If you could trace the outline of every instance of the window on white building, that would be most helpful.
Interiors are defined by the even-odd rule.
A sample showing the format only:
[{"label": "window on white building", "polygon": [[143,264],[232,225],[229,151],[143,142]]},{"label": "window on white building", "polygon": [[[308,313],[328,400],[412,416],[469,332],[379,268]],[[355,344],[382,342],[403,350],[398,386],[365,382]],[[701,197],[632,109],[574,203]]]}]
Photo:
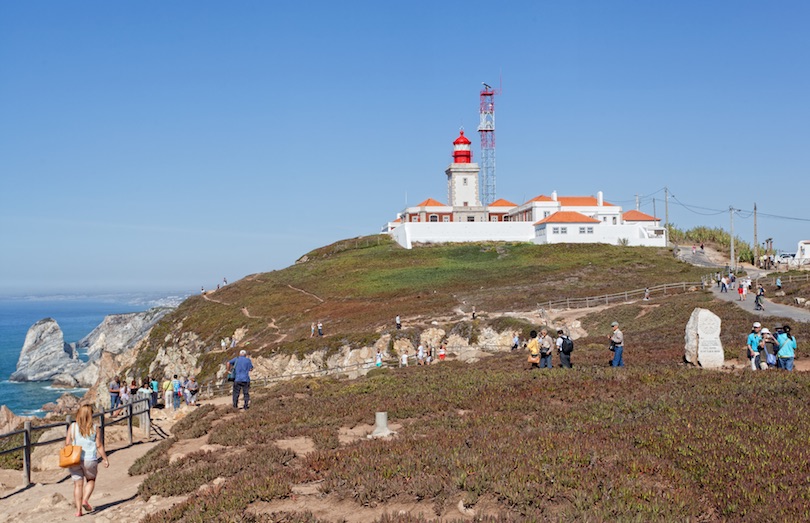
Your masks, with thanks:
[{"label": "window on white building", "polygon": [[433,214],[429,216],[429,221],[432,222],[439,222],[438,215]]},{"label": "window on white building", "polygon": [[552,233],[555,234],[559,234],[560,232],[560,228],[558,227],[553,227],[552,229]]},{"label": "window on white building", "polygon": [[544,211],[544,218],[548,217],[550,215],[550,211]]},{"label": "window on white building", "polygon": [[468,216],[467,218],[467,222],[473,222],[475,221],[475,217],[473,216]]},{"label": "window on white building", "polygon": [[463,204],[464,207],[467,207],[468,206],[468,202],[466,201],[464,201]]},{"label": "window on white building", "polygon": [[416,215],[412,215],[411,217],[411,221],[413,222],[417,222],[419,221],[419,217]]},{"label": "window on white building", "polygon": [[567,227],[561,227],[560,230],[560,234],[567,234]]},{"label": "window on white building", "polygon": [[602,217],[603,222],[607,222],[607,217],[605,216]]},{"label": "window on white building", "polygon": [[587,227],[587,234],[593,234],[594,230],[594,228],[592,227]]},{"label": "window on white building", "polygon": [[444,217],[443,215],[443,220],[441,221],[445,222],[449,222],[450,221],[450,217],[446,215]]},{"label": "window on white building", "polygon": [[617,223],[617,217],[614,216],[612,219],[612,222],[615,226]]},{"label": "window on white building", "polygon": [[463,186],[467,186],[468,185],[468,181],[467,178],[462,178]]},{"label": "window on white building", "polygon": [[495,215],[490,217],[490,221],[495,222],[499,221],[497,215]]}]

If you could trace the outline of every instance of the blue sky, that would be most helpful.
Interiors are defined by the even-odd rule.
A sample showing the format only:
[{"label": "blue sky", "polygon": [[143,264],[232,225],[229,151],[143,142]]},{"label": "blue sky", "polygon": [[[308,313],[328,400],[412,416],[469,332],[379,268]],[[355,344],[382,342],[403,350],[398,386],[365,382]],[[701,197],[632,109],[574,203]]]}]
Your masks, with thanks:
[{"label": "blue sky", "polygon": [[504,87],[496,99],[497,196],[519,203],[540,194],[587,195],[602,190],[607,201],[631,207],[639,193],[643,211],[663,216],[663,186],[671,191],[670,221],[685,229],[699,224],[729,228],[729,206],[746,210],[734,219],[735,232],[750,242],[753,236],[752,204],[759,209],[759,238],[774,237],[779,248],[793,251],[798,240],[810,238],[810,216],[807,210],[810,162],[810,5],[806,2],[647,2],[603,1],[551,2],[249,2],[1,2],[0,13],[0,294],[199,289],[254,273],[286,267],[309,250],[341,239],[374,233],[406,205],[431,197],[446,201],[446,169],[460,126],[474,142],[474,161],[480,158],[476,129],[481,81]]}]

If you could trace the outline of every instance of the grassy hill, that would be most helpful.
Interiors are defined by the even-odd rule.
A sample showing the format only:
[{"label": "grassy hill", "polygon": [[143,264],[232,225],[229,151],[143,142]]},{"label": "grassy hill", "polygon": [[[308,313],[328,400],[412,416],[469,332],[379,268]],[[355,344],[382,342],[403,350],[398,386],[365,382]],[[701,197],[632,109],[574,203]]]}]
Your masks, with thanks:
[{"label": "grassy hill", "polygon": [[[378,338],[381,331],[391,328],[398,313],[408,325],[420,325],[438,317],[446,317],[455,310],[469,312],[475,305],[483,323],[505,311],[533,311],[549,300],[600,295],[669,282],[698,281],[705,271],[677,261],[668,249],[634,248],[605,245],[545,245],[489,243],[424,246],[405,251],[387,236],[374,236],[339,242],[306,254],[297,264],[282,270],[252,275],[208,295],[189,298],[153,330],[146,350],[142,351],[134,368],[144,375],[158,348],[193,332],[205,352],[219,349],[219,341],[242,327],[248,331],[241,345],[250,347],[253,354],[268,354],[286,351],[300,354],[320,348],[335,348],[343,344],[362,344]],[[223,355],[202,355],[203,379],[211,373]],[[324,324],[327,336],[323,339],[310,339],[310,324],[320,319]]]},{"label": "grassy hill", "polygon": [[[810,467],[804,444],[810,442],[810,380],[804,372],[705,372],[682,365],[684,327],[695,306],[711,309],[723,319],[722,340],[729,358],[737,357],[754,318],[731,303],[714,300],[709,292],[698,291],[582,312],[581,323],[589,335],[576,341],[573,370],[527,371],[523,352],[506,352],[472,364],[449,361],[425,367],[376,370],[357,380],[300,379],[253,391],[254,403],[248,413],[207,405],[176,425],[176,439],[202,438],[219,450],[193,453],[168,465],[173,439],[145,455],[134,472],[152,472],[139,489],[140,497],[183,495],[188,497],[173,508],[148,516],[143,523],[186,521],[300,522],[355,521],[408,523],[422,521],[476,521],[794,521],[810,519]],[[675,261],[668,250],[603,246],[462,245],[426,247],[405,251],[381,237],[342,242],[307,254],[304,261],[284,270],[251,276],[211,295],[189,299],[152,334],[155,344],[188,328],[212,347],[236,328],[246,327],[253,352],[302,351],[393,332],[392,318],[399,313],[410,329],[420,329],[457,308],[465,312],[452,320],[474,329],[502,321],[502,312],[536,309],[539,303],[563,297],[581,297],[700,278],[702,271]],[[389,422],[401,425],[397,437],[385,440],[345,439],[347,432],[373,422],[375,411],[388,411]],[[606,335],[612,320],[619,320],[626,335],[626,369],[607,368]],[[292,438],[309,440],[315,451],[298,455],[279,446],[279,440]],[[807,355],[803,342],[810,334],[807,324],[794,324],[801,358]],[[309,324],[319,319],[325,322],[328,337],[309,339]],[[474,304],[480,314],[473,322],[467,313]],[[764,318],[766,326],[782,324],[781,318]]]}]

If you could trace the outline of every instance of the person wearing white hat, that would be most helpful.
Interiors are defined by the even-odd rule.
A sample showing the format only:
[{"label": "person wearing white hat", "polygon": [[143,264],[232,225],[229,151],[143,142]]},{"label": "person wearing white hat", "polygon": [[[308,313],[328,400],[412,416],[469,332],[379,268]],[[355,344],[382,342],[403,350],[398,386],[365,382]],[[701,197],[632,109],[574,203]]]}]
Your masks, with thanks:
[{"label": "person wearing white hat", "polygon": [[748,355],[751,365],[752,370],[758,370],[760,365],[760,347],[762,346],[763,340],[761,333],[761,324],[758,322],[753,322],[752,330],[747,339]]},{"label": "person wearing white hat", "polygon": [[623,349],[624,337],[622,332],[619,328],[619,323],[615,321],[611,323],[612,333],[608,338],[610,342],[610,349],[614,354],[611,363],[611,367],[624,367],[623,354]]}]

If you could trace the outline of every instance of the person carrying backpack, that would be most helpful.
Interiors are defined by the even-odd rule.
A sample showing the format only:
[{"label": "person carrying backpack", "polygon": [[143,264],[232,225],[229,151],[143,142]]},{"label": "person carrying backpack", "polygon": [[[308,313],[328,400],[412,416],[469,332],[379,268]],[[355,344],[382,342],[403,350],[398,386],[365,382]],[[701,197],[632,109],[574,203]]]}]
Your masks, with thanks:
[{"label": "person carrying backpack", "polygon": [[573,341],[569,337],[564,334],[562,328],[557,330],[558,337],[556,341],[556,345],[560,356],[560,363],[563,368],[572,368],[572,365],[570,357],[574,347]]},{"label": "person carrying backpack", "polygon": [[797,347],[796,339],[790,333],[791,329],[789,325],[784,325],[782,328],[782,332],[776,338],[778,344],[777,361],[777,367],[787,371],[792,371],[794,367],[794,363],[795,351]]}]

